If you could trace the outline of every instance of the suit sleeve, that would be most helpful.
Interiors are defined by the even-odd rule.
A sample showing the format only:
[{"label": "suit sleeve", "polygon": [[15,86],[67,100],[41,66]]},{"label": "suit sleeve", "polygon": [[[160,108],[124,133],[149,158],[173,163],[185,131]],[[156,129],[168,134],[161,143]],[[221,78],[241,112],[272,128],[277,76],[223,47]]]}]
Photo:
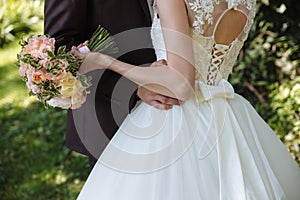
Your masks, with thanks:
[{"label": "suit sleeve", "polygon": [[83,0],[45,0],[44,15],[44,33],[48,34],[56,39],[56,47],[64,45],[65,44],[69,50],[73,45],[77,45],[85,41],[86,39],[84,34],[85,34],[87,18],[87,1]]}]

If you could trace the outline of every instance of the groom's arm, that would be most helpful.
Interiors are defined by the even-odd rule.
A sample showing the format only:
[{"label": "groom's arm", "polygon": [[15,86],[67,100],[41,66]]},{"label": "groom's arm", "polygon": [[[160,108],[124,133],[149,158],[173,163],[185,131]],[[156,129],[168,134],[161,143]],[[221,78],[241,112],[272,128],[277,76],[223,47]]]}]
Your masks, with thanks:
[{"label": "groom's arm", "polygon": [[44,15],[44,33],[48,34],[52,37],[55,37],[56,41],[56,46],[66,45],[70,49],[73,45],[77,45],[87,39],[85,36],[87,21],[87,1],[83,0],[45,0]]}]

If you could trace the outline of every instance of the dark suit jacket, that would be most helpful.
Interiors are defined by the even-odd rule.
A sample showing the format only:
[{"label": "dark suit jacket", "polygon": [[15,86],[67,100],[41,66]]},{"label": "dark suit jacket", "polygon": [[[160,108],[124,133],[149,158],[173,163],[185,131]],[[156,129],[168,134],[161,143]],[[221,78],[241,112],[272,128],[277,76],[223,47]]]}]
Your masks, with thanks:
[{"label": "dark suit jacket", "polygon": [[[99,24],[103,26],[113,35],[120,33],[127,30],[151,26],[151,18],[146,0],[45,0],[45,21],[44,28],[45,34],[48,34],[56,38],[56,46],[66,45],[69,49],[72,45],[77,45],[89,39]],[[112,96],[112,92],[120,79],[120,76],[112,71],[106,70],[101,76],[95,95],[95,107],[97,118],[102,130],[92,130],[96,132],[103,131],[106,136],[110,139],[117,130],[120,123],[125,117],[134,105],[136,100],[136,96],[128,93],[134,92],[133,83],[128,80],[122,80],[122,89],[116,90],[121,92]],[[66,144],[70,149],[89,156],[97,157],[97,155],[93,154],[87,150],[87,146],[82,144],[82,137],[79,137],[76,128],[73,117],[72,111],[69,110],[67,116],[67,125]],[[122,55],[118,59],[132,64],[139,65],[155,62],[155,56],[152,49],[138,49]],[[138,41],[143,46],[149,46],[151,44],[150,33],[146,31],[144,34],[140,34],[134,36],[134,42],[132,36],[128,39],[120,37],[121,39],[117,40],[117,45],[121,50],[123,45],[134,44]],[[83,130],[86,138],[93,133]],[[88,112],[82,115],[83,120],[88,119]],[[117,119],[113,114],[112,109],[118,112]],[[94,141],[95,145],[100,141]],[[133,97],[128,99],[128,95]],[[128,90],[125,88],[128,84]]]}]

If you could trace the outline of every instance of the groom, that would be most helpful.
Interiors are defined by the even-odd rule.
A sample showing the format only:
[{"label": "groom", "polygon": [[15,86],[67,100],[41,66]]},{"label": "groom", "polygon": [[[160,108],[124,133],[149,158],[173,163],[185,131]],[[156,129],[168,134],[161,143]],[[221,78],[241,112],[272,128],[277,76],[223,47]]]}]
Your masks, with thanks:
[{"label": "groom", "polygon": [[[104,1],[96,0],[45,0],[45,17],[44,28],[45,34],[48,34],[56,38],[56,46],[66,45],[68,49],[81,43],[89,39],[98,26],[101,25],[113,35],[129,30],[151,26],[151,17],[152,13],[150,0],[108,0]],[[106,70],[102,75],[99,81],[95,95],[95,106],[98,122],[102,130],[93,130],[96,131],[102,131],[110,140],[117,130],[119,124],[116,123],[115,115],[112,110],[116,111],[120,119],[123,120],[139,98],[151,105],[163,109],[170,109],[173,105],[177,105],[179,101],[149,91],[142,87],[137,88],[137,92],[133,92],[132,87],[133,83],[126,79],[122,78],[122,88],[129,88],[111,96],[117,84],[121,77],[112,71]],[[82,142],[78,134],[72,112],[70,109],[67,114],[67,123],[66,146],[72,150],[88,156],[90,161],[91,169],[98,159],[90,152]],[[153,49],[148,48],[135,50],[125,54],[117,59],[136,65],[141,65],[151,63],[154,65],[159,65],[159,63],[153,63],[156,59]],[[151,45],[151,40],[149,30],[143,34],[135,35],[134,41],[128,41],[131,43],[141,42],[144,47]],[[89,139],[89,135],[94,134],[84,130],[86,139]],[[128,101],[118,101],[114,99],[128,99]],[[88,119],[88,112],[85,116],[80,116],[84,119]],[[117,46],[121,48],[117,41]],[[97,141],[93,141],[97,146]]]}]

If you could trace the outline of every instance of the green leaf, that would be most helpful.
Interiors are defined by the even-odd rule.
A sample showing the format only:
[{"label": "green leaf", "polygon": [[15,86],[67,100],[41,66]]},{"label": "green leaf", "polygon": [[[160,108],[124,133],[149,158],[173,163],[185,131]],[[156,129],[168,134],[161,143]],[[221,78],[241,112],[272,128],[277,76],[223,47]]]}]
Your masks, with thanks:
[{"label": "green leaf", "polygon": [[52,58],[56,57],[55,56],[53,52],[48,50],[47,51],[48,56],[50,56]]},{"label": "green leaf", "polygon": [[57,51],[57,53],[58,55],[63,54],[64,54],[66,50],[66,46],[64,45],[65,46],[60,46]]}]

